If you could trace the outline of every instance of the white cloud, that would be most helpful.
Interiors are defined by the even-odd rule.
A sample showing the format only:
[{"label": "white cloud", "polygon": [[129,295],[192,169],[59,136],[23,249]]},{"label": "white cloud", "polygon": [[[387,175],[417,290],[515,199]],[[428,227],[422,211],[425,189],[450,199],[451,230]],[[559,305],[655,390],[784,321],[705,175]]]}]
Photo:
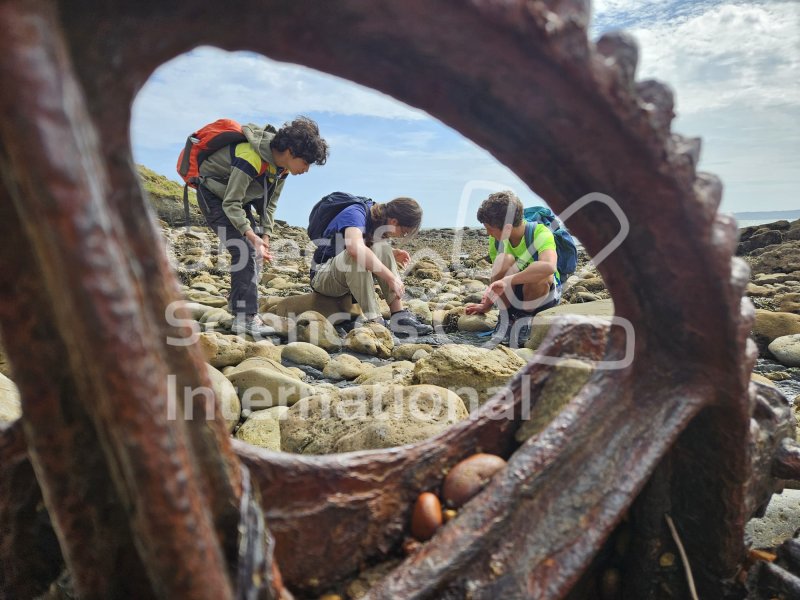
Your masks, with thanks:
[{"label": "white cloud", "polygon": [[[500,181],[516,190],[529,205],[538,200],[513,174],[484,151],[426,115],[367,88],[302,67],[275,62],[251,53],[233,53],[202,47],[162,66],[149,80],[133,104],[132,133],[136,159],[173,178],[176,153],[190,131],[221,116],[260,123],[268,122],[278,125],[297,114],[313,113],[332,149],[329,162],[289,185],[278,216],[302,223],[311,201],[337,188],[380,198],[409,194],[422,200],[428,224],[446,226],[464,184],[473,179]],[[638,38],[642,58],[637,78],[658,78],[676,89],[678,118],[673,129],[705,138],[701,166],[721,175],[726,185],[725,210],[797,208],[796,189],[800,176],[800,3],[771,0],[745,2],[741,0],[596,0],[594,32],[625,28]]]},{"label": "white cloud", "polygon": [[725,182],[724,211],[752,210],[754,205],[770,211],[797,207],[797,188],[800,181],[800,2],[780,0],[701,0],[694,2],[671,0],[660,2],[629,0],[599,0],[595,5],[594,36],[611,29],[625,29],[638,40],[641,58],[637,79],[654,78],[668,83],[676,92],[676,119],[672,130],[704,138],[700,167],[717,173]]},{"label": "white cloud", "polygon": [[276,62],[255,54],[242,52],[232,53],[209,47],[203,47],[176,58],[160,67],[141,90],[133,107],[132,132],[135,145],[146,148],[157,148],[184,139],[194,129],[223,115],[244,121],[278,124],[298,114],[320,112],[352,116],[375,116],[388,119],[422,120],[430,118],[422,111],[413,109],[378,92],[338,78],[299,66]]},{"label": "white cloud", "polygon": [[728,3],[711,7],[701,5],[679,20],[642,24],[630,32],[640,41],[641,59],[639,78],[653,77],[668,82],[677,90],[677,108],[682,115],[731,107],[767,108],[778,105],[800,105],[800,10],[800,5],[794,2],[774,2],[756,5]]}]

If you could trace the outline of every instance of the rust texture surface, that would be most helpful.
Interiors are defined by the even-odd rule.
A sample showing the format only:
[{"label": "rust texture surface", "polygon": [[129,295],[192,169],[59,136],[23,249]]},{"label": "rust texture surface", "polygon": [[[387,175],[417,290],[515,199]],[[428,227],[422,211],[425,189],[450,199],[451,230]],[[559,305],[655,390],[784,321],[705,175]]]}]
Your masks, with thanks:
[{"label": "rust texture surface", "polygon": [[[33,596],[20,572],[53,575],[13,545],[26,537],[20,525],[40,494],[77,590],[85,598],[288,598],[288,590],[311,594],[390,554],[401,543],[415,494],[436,488],[444,470],[478,449],[507,456],[509,467],[418,552],[409,556],[370,591],[368,598],[564,598],[574,589],[613,530],[629,513],[636,556],[627,565],[630,598],[686,597],[685,579],[652,571],[647,556],[671,543],[662,515],[670,513],[692,559],[700,598],[743,598],[744,524],[786,476],[797,472],[797,452],[781,441],[792,434],[781,417],[786,402],[748,381],[756,355],[748,339],[754,309],[742,297],[749,271],[734,255],[736,221],[717,212],[723,186],[713,175],[696,172],[700,142],[671,133],[673,97],[666,84],[635,80],[637,46],[628,36],[614,33],[594,43],[588,39],[589,7],[585,0],[513,1],[342,0],[337,2],[236,0],[226,3],[171,2],[0,0],[0,110],[0,328],[22,396],[22,422],[0,432],[0,478],[17,477],[22,488],[0,482],[1,590],[10,597]],[[595,257],[620,233],[619,214],[600,198],[611,198],[631,227],[620,246],[598,266],[621,317],[634,329],[634,360],[621,369],[597,370],[582,391],[540,435],[517,447],[513,433],[551,369],[538,363],[530,366],[472,418],[427,442],[399,449],[312,458],[264,452],[229,441],[220,417],[215,421],[166,419],[168,375],[182,387],[206,384],[199,348],[168,346],[166,337],[182,337],[163,317],[180,292],[132,167],[129,125],[132,100],[158,65],[201,44],[255,51],[277,60],[303,64],[375,88],[433,115],[485,148],[560,213],[588,194],[601,194],[570,218],[569,227]],[[630,341],[624,329],[573,319],[556,327],[540,352],[610,361],[624,360]],[[267,529],[255,542],[266,561],[249,564],[240,554],[239,523],[257,524],[264,515]],[[512,419],[492,419],[492,411],[511,411]]]}]

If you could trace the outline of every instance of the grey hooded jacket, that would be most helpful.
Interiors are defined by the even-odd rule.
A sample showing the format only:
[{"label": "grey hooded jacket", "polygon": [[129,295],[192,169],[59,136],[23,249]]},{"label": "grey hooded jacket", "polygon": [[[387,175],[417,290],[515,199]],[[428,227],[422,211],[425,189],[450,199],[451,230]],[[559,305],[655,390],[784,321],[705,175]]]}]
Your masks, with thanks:
[{"label": "grey hooded jacket", "polygon": [[251,227],[245,213],[252,205],[260,216],[260,223],[264,233],[271,236],[274,226],[274,215],[278,199],[289,171],[276,167],[270,145],[277,131],[272,125],[261,127],[250,123],[242,127],[243,132],[248,141],[223,147],[215,152],[204,161],[199,168],[200,182],[212,192],[223,200],[222,207],[226,215],[237,230],[244,236]]}]

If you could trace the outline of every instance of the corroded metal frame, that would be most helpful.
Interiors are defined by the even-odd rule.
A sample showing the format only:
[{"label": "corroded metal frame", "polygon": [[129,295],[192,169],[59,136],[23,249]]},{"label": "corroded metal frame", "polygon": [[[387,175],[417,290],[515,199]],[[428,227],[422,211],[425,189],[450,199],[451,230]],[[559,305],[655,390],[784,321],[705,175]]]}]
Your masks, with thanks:
[{"label": "corroded metal frame", "polygon": [[[311,593],[390,553],[401,542],[415,494],[436,485],[443,470],[477,449],[510,455],[508,468],[436,536],[371,590],[369,598],[559,598],[568,595],[626,513],[633,519],[630,598],[656,598],[661,585],[685,593],[683,578],[653,569],[655,554],[671,541],[662,514],[670,513],[692,559],[701,598],[741,597],[745,523],[779,484],[769,471],[773,453],[791,433],[784,401],[748,381],[757,352],[747,338],[753,317],[752,305],[742,298],[749,271],[733,254],[738,236],[734,219],[717,213],[722,186],[714,176],[696,172],[700,143],[671,133],[673,94],[658,81],[635,82],[637,46],[623,34],[589,42],[587,1],[342,0],[338,2],[234,0],[223,5],[199,2],[0,0],[0,70],[2,74],[0,140],[0,327],[23,399],[23,419],[0,434],[4,476],[28,456],[76,588],[83,597],[192,598],[279,597],[287,588]],[[275,59],[303,64],[370,86],[427,111],[488,150],[559,212],[589,192],[612,196],[630,221],[630,234],[599,268],[615,301],[616,313],[635,327],[635,360],[627,368],[596,372],[572,403],[539,435],[517,448],[512,439],[520,419],[491,419],[492,411],[518,410],[550,370],[532,363],[512,384],[512,398],[496,397],[469,421],[428,442],[398,449],[325,457],[278,455],[232,443],[218,421],[166,420],[167,374],[175,375],[179,387],[207,385],[198,348],[169,347],[166,338],[181,336],[162,316],[179,291],[132,167],[129,130],[130,104],[157,66],[200,44],[256,51]],[[619,359],[626,344],[623,332],[573,318],[558,326],[540,352]],[[587,205],[568,224],[592,254],[603,248],[617,233],[615,216],[603,205]],[[276,542],[274,562],[268,533],[257,541],[265,560],[244,564],[242,517],[260,503]],[[3,588],[33,594],[14,573],[33,573],[37,566],[8,550],[21,534],[3,542]],[[0,523],[18,523],[22,506],[9,491],[0,502]]]}]

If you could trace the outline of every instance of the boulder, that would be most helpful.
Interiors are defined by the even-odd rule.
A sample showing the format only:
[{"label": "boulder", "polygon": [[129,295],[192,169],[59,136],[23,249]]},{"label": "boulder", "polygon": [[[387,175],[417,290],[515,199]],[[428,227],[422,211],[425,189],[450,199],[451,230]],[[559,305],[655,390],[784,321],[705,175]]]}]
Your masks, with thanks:
[{"label": "boulder", "polygon": [[300,365],[308,365],[320,370],[323,370],[330,360],[330,356],[326,351],[319,347],[305,342],[292,342],[283,347],[282,358],[293,362]]},{"label": "boulder", "polygon": [[403,361],[412,360],[413,356],[419,351],[422,350],[429,354],[433,349],[433,345],[422,343],[408,343],[406,344],[401,344],[394,347],[392,351],[392,359],[399,361]]},{"label": "boulder", "polygon": [[302,369],[298,367],[287,367],[292,374],[301,381],[306,376],[306,372]]},{"label": "boulder", "polygon": [[206,362],[219,369],[227,366],[236,365],[248,358],[255,357],[262,357],[280,360],[281,349],[270,342],[265,340],[254,342],[247,341],[237,336],[229,335],[224,335],[218,332],[204,332],[199,335],[199,344],[205,358]]},{"label": "boulder", "polygon": [[435,305],[443,305],[449,303],[460,303],[462,299],[458,293],[449,292],[445,292],[440,294],[434,298]]},{"label": "boulder", "polygon": [[751,373],[751,381],[759,383],[773,387],[776,385],[771,380],[764,376],[756,373]]},{"label": "boulder", "polygon": [[217,310],[216,308],[203,304],[195,302],[187,302],[189,301],[183,303],[183,307],[187,310],[192,319],[199,321],[205,313],[211,310]]},{"label": "boulder", "polygon": [[318,382],[313,385],[317,394],[334,392],[332,393],[338,393],[340,387],[332,383],[328,382]]},{"label": "boulder", "polygon": [[200,290],[195,290],[189,289],[184,292],[184,296],[188,301],[200,303],[212,307],[224,307],[228,305],[228,300],[222,296],[214,295],[208,293]]},{"label": "boulder", "polygon": [[388,304],[384,298],[378,298],[378,307],[381,313],[381,316],[387,321],[389,320],[391,315],[391,311]]},{"label": "boulder", "polygon": [[270,312],[282,317],[298,317],[309,311],[317,313],[327,317],[338,315],[338,318],[334,318],[334,323],[349,319],[353,312],[358,313],[358,308],[354,309],[352,298],[349,294],[336,298],[323,295],[313,291],[312,292],[288,297],[279,301],[270,308]]},{"label": "boulder", "polygon": [[494,330],[498,319],[498,311],[491,311],[485,314],[479,314],[471,315],[463,314],[457,318],[457,330],[464,332],[486,332]]},{"label": "boulder", "polygon": [[436,349],[428,356],[416,361],[413,378],[414,383],[436,385],[450,389],[466,400],[471,410],[482,404],[496,392],[507,384],[509,379],[527,363],[507,348],[500,346],[492,350],[457,344],[447,344]]},{"label": "boulder", "polygon": [[256,412],[252,414],[262,413],[280,422],[286,419],[289,410],[289,406],[276,406]]},{"label": "boulder", "polygon": [[392,336],[389,330],[384,326],[374,322],[370,322],[361,327],[354,328],[345,336],[343,344],[344,348],[353,352],[374,356],[381,358],[390,358],[394,344]]},{"label": "boulder", "polygon": [[758,298],[769,297],[774,294],[774,289],[764,286],[760,286],[755,284],[751,282],[747,284],[746,291],[747,295],[751,297],[760,297]]},{"label": "boulder", "polygon": [[769,248],[751,261],[751,269],[753,273],[791,273],[789,272],[800,270],[800,241],[796,240],[792,240]]},{"label": "boulder", "polygon": [[526,347],[518,348],[513,350],[518,356],[527,362],[531,362],[535,358],[536,354],[535,350],[530,349]]},{"label": "boulder", "polygon": [[246,342],[245,360],[252,358],[266,358],[272,361],[280,363],[284,346],[278,346],[267,340],[263,340],[258,342]]},{"label": "boulder", "polygon": [[753,326],[752,335],[762,354],[765,354],[770,343],[779,337],[796,334],[800,333],[800,315],[790,313],[776,312],[760,309],[755,310],[755,321]]},{"label": "boulder", "polygon": [[759,274],[753,274],[752,280],[754,284],[761,286],[766,285],[770,285],[784,283],[794,278],[800,278],[800,273],[795,274],[791,273],[761,273]]},{"label": "boulder", "polygon": [[261,410],[252,413],[237,431],[235,437],[249,444],[275,451],[281,451],[281,438],[280,423],[269,410]]},{"label": "boulder", "polygon": [[335,352],[340,350],[342,346],[342,341],[338,333],[331,322],[321,313],[314,311],[307,311],[302,313],[297,317],[295,329],[296,341],[300,341],[307,342],[320,347],[328,352]]},{"label": "boulder", "polygon": [[416,362],[426,357],[430,354],[430,352],[424,349],[419,349],[413,354],[411,358],[411,362]]},{"label": "boulder", "polygon": [[482,295],[485,291],[487,287],[482,281],[471,279],[466,279],[461,282],[461,286],[462,290],[465,295],[476,293]]},{"label": "boulder", "polygon": [[287,338],[291,336],[291,332],[295,329],[295,321],[289,318],[280,316],[270,312],[264,312],[259,314],[262,320],[267,326],[272,327],[277,335],[283,338]]},{"label": "boulder", "polygon": [[561,305],[548,309],[537,314],[531,322],[531,333],[525,347],[533,350],[537,349],[546,336],[553,321],[561,315],[572,314],[596,317],[609,321],[614,315],[614,306],[611,298],[592,302]]},{"label": "boulder", "polygon": [[775,300],[778,305],[778,311],[783,312],[796,314],[800,315],[800,293],[787,293],[775,297]]},{"label": "boulder", "polygon": [[412,299],[404,302],[404,306],[419,319],[420,322],[431,325],[432,314],[427,302],[419,299]]},{"label": "boulder", "polygon": [[437,309],[431,311],[431,325],[437,330],[444,330],[444,325],[448,318],[449,309]]},{"label": "boulder", "polygon": [[413,375],[414,363],[409,361],[399,361],[374,368],[365,372],[355,379],[355,383],[361,385],[369,385],[383,383],[394,383],[406,385],[411,384]]},{"label": "boulder", "polygon": [[237,365],[224,371],[225,375],[227,376],[233,373],[253,368],[265,368],[274,370],[287,376],[302,380],[304,375],[301,370],[299,375],[298,370],[294,368],[285,366],[278,360],[263,356],[256,356],[248,358]]},{"label": "boulder", "polygon": [[754,250],[777,244],[781,244],[784,240],[784,235],[781,231],[775,230],[767,230],[753,235],[738,244],[736,254],[740,256],[751,252]]},{"label": "boulder", "polygon": [[332,357],[323,370],[323,377],[337,381],[342,380],[353,380],[373,366],[366,363],[362,363],[358,358],[348,354],[339,354]]},{"label": "boulder", "polygon": [[209,284],[214,286],[218,286],[218,281],[212,276],[207,272],[202,272],[197,275],[191,279],[191,286],[193,287],[197,284],[202,283]]},{"label": "boulder", "polygon": [[210,308],[201,315],[199,322],[206,325],[206,330],[221,330],[230,331],[234,321],[234,316],[225,309],[223,308]]},{"label": "boulder", "polygon": [[437,282],[442,280],[443,275],[441,270],[433,260],[423,258],[413,264],[408,275],[420,280],[429,279]]},{"label": "boulder", "polygon": [[467,411],[462,401],[456,394],[440,387],[429,385],[374,385],[347,388],[336,392],[316,395],[302,400],[289,409],[286,420],[281,424],[282,450],[305,454],[322,454],[393,447],[420,441],[437,434],[453,424],[467,417]]},{"label": "boulder", "polygon": [[293,282],[291,282],[286,279],[282,277],[277,276],[270,280],[268,284],[269,288],[281,291],[282,290],[292,289],[297,285]]},{"label": "boulder", "polygon": [[193,290],[203,291],[213,296],[221,296],[220,290],[218,288],[216,284],[200,281],[193,281],[189,287]]},{"label": "boulder", "polygon": [[219,368],[240,363],[245,359],[247,351],[247,342],[240,338],[235,336],[226,336],[216,332],[205,332],[200,334],[199,339],[200,346],[206,361],[216,368]]},{"label": "boulder", "polygon": [[581,280],[581,284],[586,290],[586,291],[595,293],[603,291],[606,289],[605,283],[601,277],[590,277]]},{"label": "boulder", "polygon": [[240,399],[243,410],[255,410],[267,408],[274,406],[290,406],[300,399],[314,394],[314,388],[292,375],[288,375],[271,368],[261,367],[252,367],[240,370],[236,370],[226,375],[235,388]]},{"label": "boulder", "polygon": [[601,299],[598,295],[587,291],[579,291],[573,295],[573,303],[590,303],[598,301]]},{"label": "boulder", "polygon": [[768,345],[768,349],[778,362],[787,367],[800,367],[800,334],[793,334],[779,337],[775,339]]},{"label": "boulder", "polygon": [[463,298],[463,303],[464,305],[472,303],[480,303],[483,298],[483,294],[477,292],[475,293],[466,294]]},{"label": "boulder", "polygon": [[588,362],[575,359],[565,359],[558,364],[549,375],[540,393],[531,407],[530,418],[524,421],[515,435],[516,440],[521,443],[543,430],[562,409],[565,405],[569,403],[586,383],[594,370],[593,366]]},{"label": "boulder", "polygon": [[15,383],[4,375],[0,374],[0,423],[2,423],[14,421],[21,417],[21,405],[19,392]]},{"label": "boulder", "polygon": [[227,378],[218,370],[211,365],[207,363],[207,371],[215,396],[220,407],[220,411],[227,424],[229,431],[232,431],[239,422],[241,414],[241,403],[235,388]]},{"label": "boulder", "polygon": [[[465,307],[461,306],[456,308],[449,309],[441,322],[443,330],[448,333],[452,333],[458,331],[458,323],[460,318],[465,315]],[[434,311],[434,315],[439,312],[438,311]]]}]

